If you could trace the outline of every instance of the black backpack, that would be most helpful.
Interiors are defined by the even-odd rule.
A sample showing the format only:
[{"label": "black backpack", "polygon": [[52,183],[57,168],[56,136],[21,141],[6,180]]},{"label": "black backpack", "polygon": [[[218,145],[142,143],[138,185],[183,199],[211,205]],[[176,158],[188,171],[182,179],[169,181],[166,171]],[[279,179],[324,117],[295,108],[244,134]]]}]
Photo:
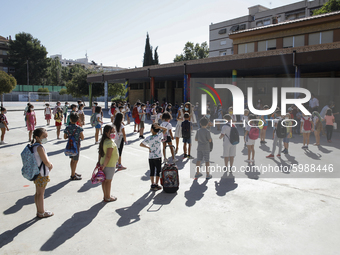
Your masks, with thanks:
[{"label": "black backpack", "polygon": [[186,139],[189,139],[191,136],[191,126],[189,121],[186,121],[182,122],[182,137]]},{"label": "black backpack", "polygon": [[279,121],[276,128],[276,134],[278,138],[285,138],[287,135],[287,131],[286,126],[285,128],[282,124],[282,120],[279,120]]},{"label": "black backpack", "polygon": [[230,135],[230,137],[227,136],[229,140],[232,145],[235,145],[239,143],[239,135],[238,131],[236,127],[231,126]]}]

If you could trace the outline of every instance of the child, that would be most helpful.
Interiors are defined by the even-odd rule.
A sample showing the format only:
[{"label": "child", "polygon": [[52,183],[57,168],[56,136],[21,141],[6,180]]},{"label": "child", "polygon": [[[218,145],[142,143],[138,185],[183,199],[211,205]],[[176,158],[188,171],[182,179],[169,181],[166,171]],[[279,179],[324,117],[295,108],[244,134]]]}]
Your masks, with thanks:
[{"label": "child", "polygon": [[121,157],[123,149],[124,143],[127,144],[126,136],[123,121],[123,114],[121,113],[117,113],[114,122],[114,126],[117,132],[116,137],[116,141],[115,139],[118,148],[119,156],[118,161],[116,166],[118,169],[119,170],[123,170],[127,168],[121,165]]},{"label": "child", "polygon": [[234,158],[236,155],[236,145],[232,145],[230,142],[230,139],[231,127],[236,127],[230,123],[232,118],[231,117],[229,114],[225,114],[223,117],[224,119],[228,121],[228,123],[222,127],[221,133],[219,139],[222,139],[223,137],[223,157],[225,162],[225,166],[228,170],[228,163],[230,160],[230,172],[231,170],[234,162]]},{"label": "child", "polygon": [[84,106],[84,104],[82,103],[79,104],[78,113],[79,119],[78,123],[80,124],[78,124],[81,128],[84,124],[85,126],[85,115],[83,110]]},{"label": "child", "polygon": [[55,115],[57,111],[57,108],[61,106],[61,102],[59,100],[56,104],[56,105],[53,110],[53,114]]},{"label": "child", "polygon": [[[267,118],[268,120],[268,115],[263,115],[265,116],[260,116],[260,118],[262,121],[263,122],[263,126],[260,132],[260,141],[261,139],[260,143],[263,144],[268,143],[265,140],[266,136],[266,132],[268,125]],[[268,110],[270,106],[266,105],[264,106],[263,107],[264,110]]]},{"label": "child", "polygon": [[57,139],[61,139],[60,136],[60,132],[62,123],[63,115],[62,110],[58,106],[55,116],[54,114],[55,125],[57,129]]},{"label": "child", "polygon": [[195,178],[198,178],[203,175],[200,172],[200,165],[202,160],[205,160],[206,168],[206,179],[210,179],[213,177],[212,176],[209,172],[210,148],[210,144],[212,141],[211,135],[209,131],[207,130],[208,122],[209,124],[208,119],[203,117],[200,121],[200,124],[201,128],[197,130],[196,136],[195,137],[195,141],[199,142],[198,143],[197,152],[197,156],[196,171]]},{"label": "child", "polygon": [[[184,120],[181,124],[181,129],[183,140],[183,145],[184,157],[182,158],[191,158],[190,151],[191,153],[191,137],[192,125],[190,121],[190,117],[189,113],[186,112],[184,115]],[[188,145],[188,154],[187,151],[187,143]]]},{"label": "child", "polygon": [[[248,151],[248,159],[244,161],[248,163],[255,163],[254,156],[255,158],[255,148],[254,150],[255,142],[256,140],[249,137],[250,132],[252,128],[258,128],[256,127],[252,127],[251,125],[255,125],[254,124],[254,122],[250,122],[250,125],[248,123],[245,128],[246,128],[245,136],[246,138],[245,140]],[[256,116],[252,114],[248,115],[248,121],[250,121],[257,118],[256,117]]]},{"label": "child", "polygon": [[144,130],[145,116],[146,112],[145,111],[146,106],[144,103],[141,105],[141,109],[139,110],[140,126],[140,134],[139,138],[144,139],[143,132],[144,134]]},{"label": "child", "polygon": [[31,143],[33,146],[33,144],[37,145],[33,147],[33,152],[38,166],[42,165],[43,167],[40,168],[40,172],[38,176],[34,181],[36,188],[36,192],[34,198],[35,203],[37,210],[36,216],[39,218],[45,218],[50,217],[54,215],[54,213],[49,211],[45,211],[44,206],[44,195],[47,184],[50,181],[49,176],[49,172],[53,169],[53,165],[49,160],[45,149],[42,144],[46,143],[48,135],[45,129],[39,128],[33,131],[33,139]]},{"label": "child", "polygon": [[76,123],[79,119],[79,115],[75,112],[71,112],[69,116],[70,116],[70,125],[67,126],[64,131],[64,139],[68,139],[72,136],[74,137],[78,147],[78,154],[75,156],[70,156],[71,160],[70,164],[71,172],[70,180],[82,180],[81,175],[76,173],[76,169],[79,158],[80,150],[80,140],[84,140],[83,128],[80,127],[76,125]]},{"label": "child", "polygon": [[27,105],[24,110],[24,114],[23,115],[25,116],[24,121],[25,119],[25,124],[27,127],[27,114],[29,107],[30,109],[31,104],[29,103],[27,103]]},{"label": "child", "polygon": [[231,117],[233,122],[236,122],[237,121],[236,117],[237,116],[233,114],[233,107],[229,107],[228,110],[228,112]]},{"label": "child", "polygon": [[[140,125],[139,112],[141,103],[139,102],[137,102],[134,107],[133,110],[133,116],[135,124],[134,125],[134,132],[140,132],[139,127],[140,129]],[[137,127],[138,130],[136,130],[136,125]]]},{"label": "child", "polygon": [[127,125],[131,124],[130,123],[131,114],[130,103],[126,103],[125,107],[125,111],[126,117],[125,117],[127,120]]},{"label": "child", "polygon": [[277,157],[281,157],[281,153],[283,138],[278,138],[276,130],[279,124],[281,123],[278,123],[282,120],[281,111],[282,110],[278,110],[275,112],[276,116],[276,117],[273,122],[274,124],[274,138],[273,142],[272,151],[270,155],[266,156],[266,158],[274,158],[276,147],[278,142],[278,144],[279,150],[277,156]]},{"label": "child", "polygon": [[151,107],[151,117],[152,123],[155,123],[156,118],[157,119],[156,105],[154,102]]},{"label": "child", "polygon": [[167,132],[167,128],[159,126],[158,122],[151,125],[151,131],[152,135],[148,137],[142,142],[141,141],[140,146],[149,149],[149,161],[150,171],[151,189],[152,191],[156,191],[162,189],[158,184],[160,176],[161,168],[161,160],[162,156],[161,147],[161,142],[163,138],[163,135]]},{"label": "child", "polygon": [[[288,127],[286,127],[287,133],[287,135],[284,139],[283,137],[284,149],[281,153],[288,154],[289,143],[289,139],[292,138],[292,121],[285,121],[285,125]],[[291,119],[291,115],[289,112],[285,117],[286,120]]]},{"label": "child", "polygon": [[95,109],[98,105],[98,103],[97,102],[93,102],[92,110],[92,114],[95,113]]},{"label": "child", "polygon": [[47,125],[50,125],[51,113],[51,107],[50,109],[49,104],[46,104],[46,106],[44,110],[45,120],[47,121]]},{"label": "child", "polygon": [[155,123],[156,123],[160,124],[158,123],[162,122],[162,107],[158,106],[159,107],[156,106],[157,117],[155,121]]},{"label": "child", "polygon": [[314,111],[312,114],[313,118],[314,128],[314,133],[316,141],[317,142],[313,145],[320,146],[320,135],[321,131],[323,131],[322,118],[318,112]]},{"label": "child", "polygon": [[35,128],[36,124],[36,116],[34,110],[34,106],[32,105],[29,106],[27,113],[27,129],[29,132],[29,143],[32,139],[32,134]]},{"label": "child", "polygon": [[5,115],[7,112],[6,108],[2,107],[1,106],[0,123],[1,135],[1,139],[0,144],[8,144],[4,141],[4,137],[7,129],[8,132],[9,131],[7,118],[6,117]]},{"label": "child", "polygon": [[104,195],[104,202],[113,202],[117,200],[117,198],[111,195],[111,183],[116,170],[115,167],[118,157],[118,153],[116,144],[113,141],[111,137],[114,133],[114,129],[111,124],[104,127],[103,135],[99,147],[99,151],[98,162],[103,168],[103,172],[105,173],[106,179],[102,183],[102,188]]},{"label": "child", "polygon": [[306,116],[303,112],[302,115],[300,129],[300,133],[304,134],[303,135],[303,144],[302,149],[308,149],[310,134],[311,130],[313,133],[314,129],[313,131],[314,124],[312,120],[309,116]]},{"label": "child", "polygon": [[103,125],[102,118],[102,114],[101,116],[102,108],[99,106],[97,106],[95,110],[96,117],[97,123],[97,125],[95,127],[95,144],[99,144],[98,140],[99,138],[98,139],[99,135],[99,131],[101,130],[102,123]]},{"label": "child", "polygon": [[75,113],[76,111],[76,106],[77,105],[73,104],[71,106],[71,111],[67,118],[66,126],[67,125],[71,124],[70,123],[70,117],[71,113]]},{"label": "child", "polygon": [[[250,110],[246,109],[244,110],[244,114],[242,118],[244,125],[243,130],[244,128],[244,134],[246,133],[246,128],[248,125],[248,121],[249,111]],[[244,143],[244,147],[246,147],[246,135],[244,135]]]},{"label": "child", "polygon": [[161,125],[161,127],[163,127],[167,129],[167,131],[164,135],[163,144],[163,148],[164,162],[166,162],[168,161],[165,155],[166,149],[166,148],[167,143],[170,148],[172,156],[173,162],[177,162],[178,161],[175,157],[174,150],[172,143],[172,141],[174,138],[172,132],[172,126],[170,123],[171,117],[169,113],[168,112],[164,112],[162,115],[162,119],[163,121]]},{"label": "child", "polygon": [[113,123],[114,122],[116,107],[116,103],[114,102],[112,102],[110,109],[111,122]]},{"label": "child", "polygon": [[330,109],[329,108],[326,112],[326,114],[324,118],[326,122],[327,141],[330,143],[331,143],[332,134],[334,126],[335,119],[332,113],[332,110]]},{"label": "child", "polygon": [[64,119],[64,124],[66,124],[67,118],[68,104],[68,102],[65,102],[65,106],[64,104],[62,111],[63,109]]}]

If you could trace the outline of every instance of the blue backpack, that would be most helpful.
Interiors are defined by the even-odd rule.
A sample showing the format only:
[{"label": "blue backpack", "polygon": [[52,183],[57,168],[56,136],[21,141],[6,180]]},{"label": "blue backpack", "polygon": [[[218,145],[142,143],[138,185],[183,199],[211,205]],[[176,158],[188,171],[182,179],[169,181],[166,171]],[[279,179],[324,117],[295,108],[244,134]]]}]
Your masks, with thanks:
[{"label": "blue backpack", "polygon": [[76,127],[73,133],[69,138],[65,149],[65,152],[64,152],[66,156],[76,156],[78,153],[78,145],[74,136],[75,133],[78,127]]},{"label": "blue backpack", "polygon": [[91,127],[95,127],[98,123],[98,121],[96,117],[97,115],[97,113],[93,113],[90,119],[90,121]]},{"label": "blue backpack", "polygon": [[35,158],[33,148],[36,146],[41,145],[38,143],[34,143],[36,144],[30,145],[30,144],[25,147],[21,154],[21,158],[22,160],[23,166],[21,170],[23,176],[30,181],[34,181],[38,176],[40,172],[40,167],[44,166],[43,161],[39,167],[38,165]]}]

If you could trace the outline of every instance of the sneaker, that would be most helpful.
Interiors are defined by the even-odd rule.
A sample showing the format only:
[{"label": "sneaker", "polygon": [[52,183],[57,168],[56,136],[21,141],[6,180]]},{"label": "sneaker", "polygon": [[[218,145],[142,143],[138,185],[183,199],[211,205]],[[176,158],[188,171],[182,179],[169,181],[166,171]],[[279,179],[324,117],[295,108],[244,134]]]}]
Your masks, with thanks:
[{"label": "sneaker", "polygon": [[211,179],[212,177],[212,175],[210,174],[206,176],[206,179]]},{"label": "sneaker", "polygon": [[300,147],[303,149],[309,148],[308,147],[304,145],[305,146]]},{"label": "sneaker", "polygon": [[195,176],[195,178],[198,178],[202,176],[204,174],[200,173],[196,173]]},{"label": "sneaker", "polygon": [[4,141],[1,141],[0,143],[1,145],[4,144],[8,144]]},{"label": "sneaker", "polygon": [[195,158],[190,155],[188,155],[187,157],[188,159],[192,159]]},{"label": "sneaker", "polygon": [[281,157],[281,154],[278,154],[275,156],[280,157]]},{"label": "sneaker", "polygon": [[177,158],[173,158],[172,161],[173,162],[177,162],[179,160]]},{"label": "sneaker", "polygon": [[82,178],[76,175],[72,176],[70,176],[70,180],[81,180]]},{"label": "sneaker", "polygon": [[275,155],[271,154],[267,156],[265,157],[267,158],[274,158],[274,156]]},{"label": "sneaker", "polygon": [[157,191],[157,186],[153,184],[150,186],[150,190],[153,191]]},{"label": "sneaker", "polygon": [[268,143],[265,141],[263,141],[263,143]]},{"label": "sneaker", "polygon": [[117,169],[118,167],[118,170],[125,170],[127,168],[121,165],[118,165]]},{"label": "sneaker", "polygon": [[284,154],[288,154],[288,150],[287,149],[284,153]]},{"label": "sneaker", "polygon": [[159,185],[155,185],[156,190],[161,190],[163,188]]},{"label": "sneaker", "polygon": [[255,163],[255,160],[253,159],[249,161],[252,163]]},{"label": "sneaker", "polygon": [[247,159],[246,161],[245,159],[245,162],[250,163],[253,161]]},{"label": "sneaker", "polygon": [[283,152],[281,153],[285,153],[286,149],[285,149],[281,151]]},{"label": "sneaker", "polygon": [[186,154],[184,154],[183,158],[187,158],[189,156]]}]

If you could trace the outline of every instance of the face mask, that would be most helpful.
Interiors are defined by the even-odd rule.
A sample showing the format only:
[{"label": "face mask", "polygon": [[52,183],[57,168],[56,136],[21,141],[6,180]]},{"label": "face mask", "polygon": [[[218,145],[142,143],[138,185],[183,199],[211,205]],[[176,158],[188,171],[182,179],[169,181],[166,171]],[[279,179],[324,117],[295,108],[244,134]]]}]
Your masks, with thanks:
[{"label": "face mask", "polygon": [[188,111],[190,109],[186,107],[185,106],[185,111]]},{"label": "face mask", "polygon": [[111,133],[110,136],[111,139],[115,139],[115,133]]},{"label": "face mask", "polygon": [[43,144],[47,143],[48,139],[47,141],[47,138],[43,138],[42,140],[41,138],[41,143]]},{"label": "face mask", "polygon": [[285,117],[285,119],[289,119],[289,117]]},{"label": "face mask", "polygon": [[31,108],[31,111],[34,111],[34,108]]},{"label": "face mask", "polygon": [[210,116],[208,113],[206,116],[209,120]]}]

